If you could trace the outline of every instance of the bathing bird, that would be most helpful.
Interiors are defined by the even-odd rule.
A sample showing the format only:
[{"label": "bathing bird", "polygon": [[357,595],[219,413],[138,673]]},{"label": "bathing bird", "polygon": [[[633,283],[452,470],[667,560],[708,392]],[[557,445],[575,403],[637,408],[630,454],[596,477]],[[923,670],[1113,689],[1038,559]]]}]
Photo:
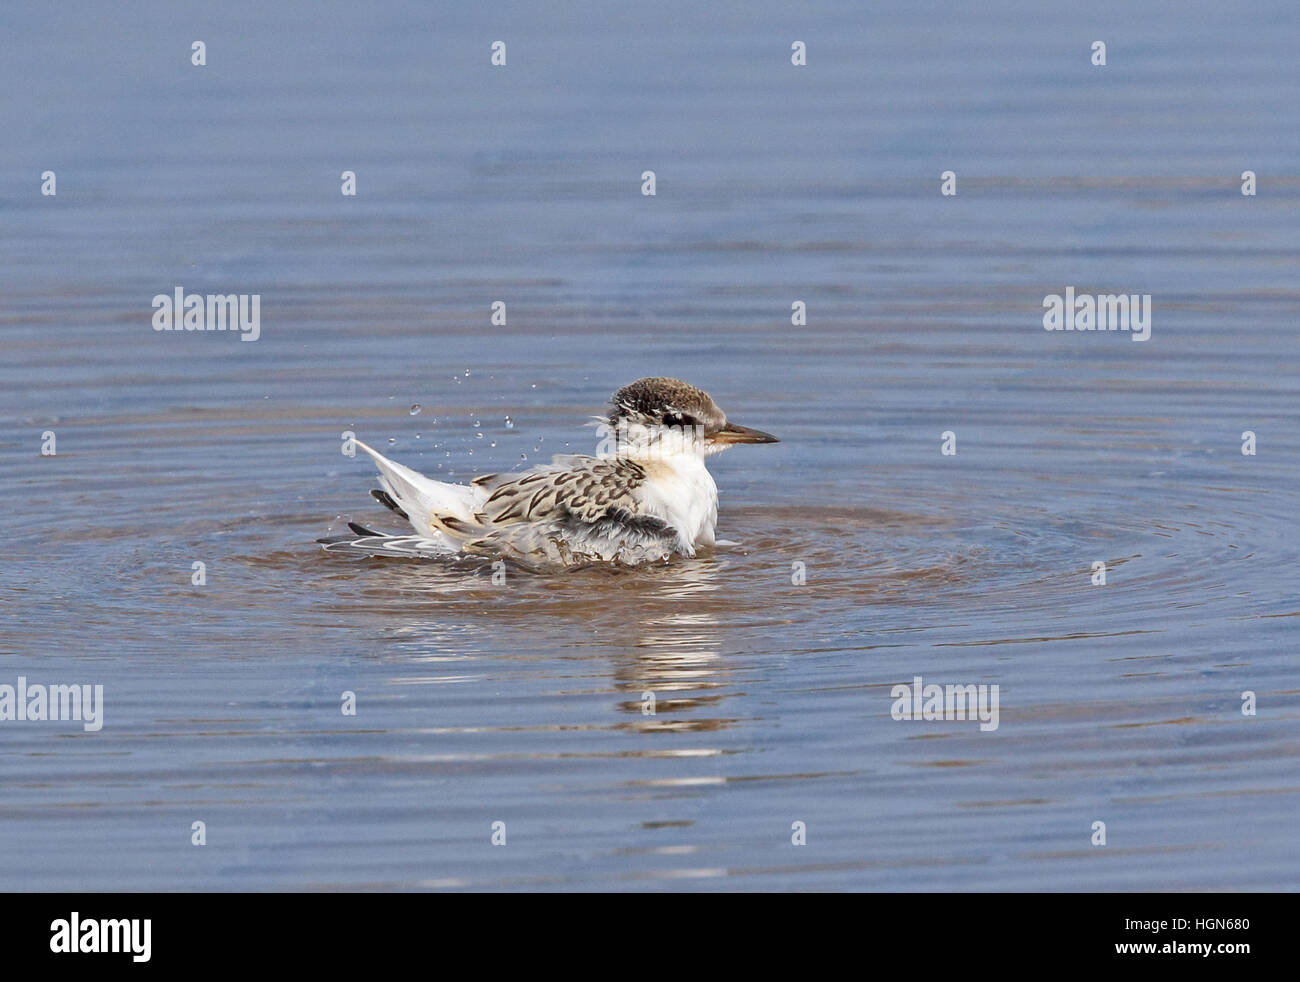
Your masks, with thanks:
[{"label": "bathing bird", "polygon": [[771,434],[731,422],[706,391],[677,379],[651,376],[625,385],[613,395],[608,416],[600,419],[601,443],[596,455],[564,455],[524,471],[482,475],[463,485],[434,480],[386,457],[360,441],[354,441],[378,465],[380,488],[371,492],[375,499],[412,525],[415,535],[389,535],[349,522],[356,538],[322,541],[327,550],[492,557],[535,567],[571,567],[601,562],[631,565],[696,554],[697,548],[714,544],[718,507],[718,489],[704,462],[711,456],[736,445],[780,442]]}]

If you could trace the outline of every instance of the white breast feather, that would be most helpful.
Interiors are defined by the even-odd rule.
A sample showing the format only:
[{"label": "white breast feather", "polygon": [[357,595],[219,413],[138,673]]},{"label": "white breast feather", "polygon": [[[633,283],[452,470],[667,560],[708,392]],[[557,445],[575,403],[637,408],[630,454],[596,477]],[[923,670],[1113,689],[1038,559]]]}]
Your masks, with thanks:
[{"label": "white breast feather", "polygon": [[687,542],[694,546],[713,544],[718,502],[716,485],[699,454],[684,453],[644,463],[647,473],[647,482],[640,490],[648,510],[681,531]]}]

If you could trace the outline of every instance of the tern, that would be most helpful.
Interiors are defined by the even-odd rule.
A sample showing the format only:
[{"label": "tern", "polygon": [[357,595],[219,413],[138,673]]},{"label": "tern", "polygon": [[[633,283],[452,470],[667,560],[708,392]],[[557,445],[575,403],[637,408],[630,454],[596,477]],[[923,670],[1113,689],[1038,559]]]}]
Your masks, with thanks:
[{"label": "tern", "polygon": [[466,485],[438,482],[386,457],[360,441],[354,441],[377,464],[381,488],[370,492],[379,502],[410,523],[416,535],[392,536],[349,522],[357,538],[321,540],[327,550],[399,554],[475,556],[503,559],[534,567],[572,567],[600,562],[633,565],[679,556],[694,557],[698,547],[714,545],[718,503],[717,487],[705,464],[707,458],[734,445],[777,443],[779,439],[769,433],[732,423],[704,390],[674,378],[652,377],[634,381],[615,392],[608,418],[599,418],[604,437],[596,456],[564,455],[525,471],[479,476]]}]

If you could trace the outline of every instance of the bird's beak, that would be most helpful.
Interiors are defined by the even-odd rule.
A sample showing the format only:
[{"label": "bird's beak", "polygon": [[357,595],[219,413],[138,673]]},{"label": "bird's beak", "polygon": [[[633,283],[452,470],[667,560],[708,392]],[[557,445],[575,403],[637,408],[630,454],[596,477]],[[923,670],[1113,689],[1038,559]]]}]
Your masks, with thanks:
[{"label": "bird's beak", "polygon": [[726,445],[741,444],[766,444],[779,442],[778,438],[763,431],[728,422],[722,429],[714,433],[709,437],[709,442]]}]

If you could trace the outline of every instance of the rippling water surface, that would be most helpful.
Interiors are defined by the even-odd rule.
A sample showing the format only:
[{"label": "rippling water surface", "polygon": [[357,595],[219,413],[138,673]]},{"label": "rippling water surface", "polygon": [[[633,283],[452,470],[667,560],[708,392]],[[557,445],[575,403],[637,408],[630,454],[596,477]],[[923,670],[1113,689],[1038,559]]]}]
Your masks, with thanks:
[{"label": "rippling water surface", "polygon": [[[1297,646],[1300,132],[1293,4],[1101,4],[1086,12],[1004,1],[972,8],[901,3],[845,12],[762,3],[715,14],[691,4],[476,11],[409,5],[100,5],[0,12],[8,47],[0,72],[0,491],[8,505],[1,582],[0,680],[103,683],[105,725],[0,722],[0,881],[13,889],[858,889],[925,890],[1294,889],[1297,879]],[[369,465],[338,452],[347,429],[424,472],[457,480],[595,446],[583,423],[618,385],[644,374],[678,374],[708,389],[735,420],[779,433],[780,445],[737,449],[715,460],[725,548],[663,567],[493,579],[481,566],[326,556],[313,541],[348,519],[383,525]],[[1153,295],[1152,340],[1044,332],[1041,299],[1066,288]],[[261,339],[153,332],[150,299],[180,286],[198,293],[260,293]],[[891,719],[892,686],[926,681],[1000,685],[1000,727]],[[789,65],[791,40],[808,42],[808,67]],[[509,43],[506,69],[487,65],[496,38]],[[1087,63],[1095,38],[1110,44],[1106,68]],[[1258,172],[1259,195],[1239,194],[1241,170]],[[57,197],[37,194],[44,169],[57,171]],[[358,173],[355,199],[338,194],[343,169]],[[955,199],[937,193],[945,169],[959,174]],[[188,64],[193,39],[206,40],[208,66]],[[507,301],[508,325],[488,324],[492,301]],[[808,303],[808,325],[790,325],[792,301]],[[645,169],[658,174],[657,196],[639,194]],[[206,822],[207,846],[190,845],[192,822]]]}]

